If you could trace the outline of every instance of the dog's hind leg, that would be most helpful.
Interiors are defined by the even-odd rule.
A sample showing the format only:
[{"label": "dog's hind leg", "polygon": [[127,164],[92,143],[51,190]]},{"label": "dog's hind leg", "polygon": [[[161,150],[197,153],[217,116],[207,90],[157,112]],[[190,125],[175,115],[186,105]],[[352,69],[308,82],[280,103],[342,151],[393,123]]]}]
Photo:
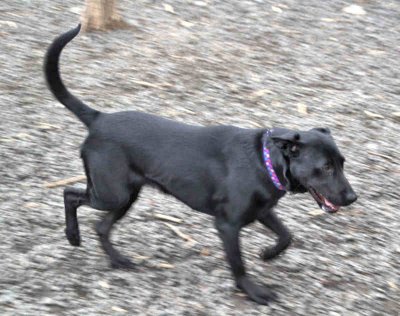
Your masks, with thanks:
[{"label": "dog's hind leg", "polygon": [[125,215],[138,196],[141,188],[145,182],[144,178],[130,167],[125,154],[119,147],[112,144],[96,144],[95,148],[87,141],[82,152],[82,156],[88,181],[88,186],[87,193],[89,197],[89,205],[95,209],[107,211],[104,217],[96,224],[95,229],[99,237],[102,248],[109,257],[112,267],[117,268],[133,268],[133,263],[128,259],[121,255],[113,246],[110,240],[110,235],[113,225]]},{"label": "dog's hind leg", "polygon": [[268,210],[262,214],[258,219],[262,224],[278,235],[278,240],[276,245],[272,247],[264,249],[261,254],[261,258],[264,260],[271,260],[277,256],[286,249],[290,245],[292,240],[292,236],[288,229],[284,225],[281,221],[272,210]]},{"label": "dog's hind leg", "polygon": [[73,188],[68,186],[64,191],[65,218],[66,220],[66,228],[65,230],[66,236],[70,244],[74,246],[80,246],[80,242],[81,242],[78,222],[77,217],[77,208],[82,205],[89,204],[89,201],[86,190]]},{"label": "dog's hind leg", "polygon": [[134,268],[134,264],[130,260],[118,252],[113,246],[110,240],[110,233],[114,224],[124,216],[129,209],[133,202],[137,199],[141,187],[137,187],[131,195],[130,200],[126,204],[115,209],[106,214],[104,218],[96,225],[96,231],[100,239],[101,244],[103,249],[109,257],[111,263],[111,267],[116,268]]}]

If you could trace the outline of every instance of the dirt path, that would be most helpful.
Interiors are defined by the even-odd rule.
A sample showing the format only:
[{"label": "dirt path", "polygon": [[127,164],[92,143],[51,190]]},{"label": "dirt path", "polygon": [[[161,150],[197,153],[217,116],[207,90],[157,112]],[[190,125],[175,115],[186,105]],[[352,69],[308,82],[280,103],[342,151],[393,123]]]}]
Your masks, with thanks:
[{"label": "dirt path", "polygon": [[[329,126],[347,159],[346,171],[360,197],[357,203],[333,216],[321,214],[309,195],[287,196],[276,209],[295,235],[294,245],[278,260],[265,264],[258,259],[259,249],[273,242],[273,236],[256,224],[242,233],[247,267],[258,281],[273,285],[282,300],[269,306],[258,306],[238,295],[234,288],[211,218],[195,213],[175,200],[150,189],[143,190],[140,200],[114,233],[113,240],[121,251],[139,263],[139,272],[112,271],[101,249],[92,227],[102,214],[86,207],[79,211],[83,242],[80,249],[71,248],[64,237],[62,187],[46,188],[43,184],[83,174],[78,148],[86,133],[82,125],[52,98],[45,86],[42,74],[43,55],[47,46],[56,35],[76,25],[83,1],[2,0],[0,4],[0,204],[0,315],[7,315],[358,315],[400,315],[400,206],[398,189],[400,174],[399,155],[400,113],[400,4],[397,0],[379,1],[356,1],[365,11],[358,15],[342,11],[350,2],[337,0],[229,1],[121,1],[125,17],[134,27],[128,30],[79,36],[65,51],[62,60],[62,72],[68,87],[88,103],[104,111],[137,109],[196,124],[231,124],[243,127],[280,126],[303,129],[319,126]],[[154,214],[173,216],[183,221],[174,225],[197,242],[190,245]]]}]

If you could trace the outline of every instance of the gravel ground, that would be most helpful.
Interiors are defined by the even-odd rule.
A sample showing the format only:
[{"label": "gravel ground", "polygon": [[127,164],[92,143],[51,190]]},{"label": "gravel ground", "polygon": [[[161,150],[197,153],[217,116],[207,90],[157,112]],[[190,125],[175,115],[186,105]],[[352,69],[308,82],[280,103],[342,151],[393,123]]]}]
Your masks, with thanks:
[{"label": "gravel ground", "polygon": [[[322,214],[309,195],[287,195],[276,209],[295,235],[295,242],[285,254],[273,262],[265,263],[258,259],[259,249],[274,242],[274,236],[256,223],[243,231],[243,247],[248,269],[259,282],[271,285],[280,296],[280,302],[261,307],[246,299],[235,290],[211,217],[194,212],[174,199],[150,189],[143,189],[140,200],[116,228],[113,240],[121,251],[139,264],[138,272],[116,271],[110,269],[92,227],[102,214],[86,207],[79,210],[83,246],[77,249],[70,246],[64,237],[62,187],[48,188],[43,184],[83,174],[78,148],[86,133],[84,126],[51,97],[43,82],[42,65],[45,49],[56,35],[76,25],[83,0],[2,0],[0,4],[0,105],[1,109],[0,140],[0,252],[0,315],[337,315],[400,315],[400,224],[398,186],[400,175],[399,157],[400,65],[400,4],[397,0],[377,1],[355,1],[366,11],[349,13],[342,10],[351,2],[336,0],[180,1],[122,0],[123,16],[132,24],[132,29],[82,35],[67,47],[62,57],[62,72],[68,87],[88,103],[104,111],[137,109],[196,124],[231,124],[243,127],[280,126],[303,129],[319,126],[329,126],[347,159],[346,172],[359,196],[358,202],[335,215]],[[157,214],[171,215],[183,221],[174,225],[196,242],[189,243],[175,234]]]}]

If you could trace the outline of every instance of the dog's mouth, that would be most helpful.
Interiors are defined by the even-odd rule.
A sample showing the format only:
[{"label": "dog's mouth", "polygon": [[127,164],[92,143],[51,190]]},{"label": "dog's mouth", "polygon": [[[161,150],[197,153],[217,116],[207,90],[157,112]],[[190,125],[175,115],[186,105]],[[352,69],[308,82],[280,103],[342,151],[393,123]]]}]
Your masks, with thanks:
[{"label": "dog's mouth", "polygon": [[326,198],[321,194],[317,192],[314,188],[310,187],[309,190],[310,193],[316,201],[320,207],[322,209],[326,212],[330,213],[334,213],[338,211],[340,208],[340,206],[335,205],[332,203]]}]

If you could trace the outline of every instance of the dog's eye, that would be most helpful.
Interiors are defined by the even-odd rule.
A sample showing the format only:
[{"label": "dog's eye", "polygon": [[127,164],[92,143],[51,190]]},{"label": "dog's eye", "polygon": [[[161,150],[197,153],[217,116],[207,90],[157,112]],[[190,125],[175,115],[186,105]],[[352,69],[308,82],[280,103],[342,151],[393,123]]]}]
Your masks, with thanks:
[{"label": "dog's eye", "polygon": [[323,170],[326,174],[330,175],[333,174],[334,168],[332,164],[330,163],[328,163],[324,165]]}]

